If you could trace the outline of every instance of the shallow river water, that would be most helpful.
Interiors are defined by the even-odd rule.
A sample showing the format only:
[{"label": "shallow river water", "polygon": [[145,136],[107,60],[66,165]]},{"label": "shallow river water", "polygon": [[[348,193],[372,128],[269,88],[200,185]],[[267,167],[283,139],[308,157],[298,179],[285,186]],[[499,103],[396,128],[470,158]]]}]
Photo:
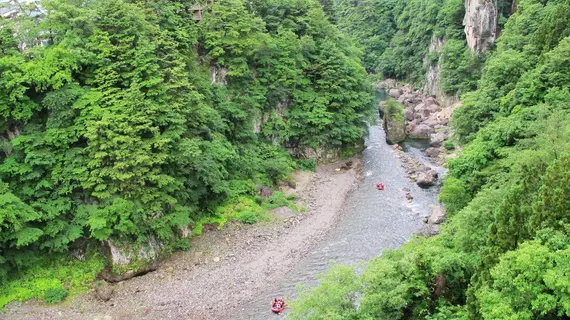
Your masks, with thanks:
[{"label": "shallow river water", "polygon": [[[311,252],[291,271],[276,278],[275,284],[255,301],[245,307],[242,319],[272,319],[269,309],[269,302],[272,297],[281,296],[296,297],[296,285],[313,285],[317,283],[316,276],[329,268],[331,262],[346,264],[356,264],[381,255],[383,250],[399,247],[421,228],[423,217],[428,215],[429,206],[437,203],[438,191],[436,187],[426,190],[420,188],[408,179],[398,159],[392,149],[385,141],[385,133],[378,120],[377,125],[371,126],[363,155],[364,176],[361,183],[348,197],[345,204],[345,211],[335,228],[329,232],[325,240]],[[421,151],[425,147],[420,143],[409,141],[404,144],[404,150],[424,163],[429,164]],[[386,186],[385,191],[377,191],[374,184],[378,182],[383,182]],[[413,200],[410,204],[404,195],[407,188],[413,196]]]}]

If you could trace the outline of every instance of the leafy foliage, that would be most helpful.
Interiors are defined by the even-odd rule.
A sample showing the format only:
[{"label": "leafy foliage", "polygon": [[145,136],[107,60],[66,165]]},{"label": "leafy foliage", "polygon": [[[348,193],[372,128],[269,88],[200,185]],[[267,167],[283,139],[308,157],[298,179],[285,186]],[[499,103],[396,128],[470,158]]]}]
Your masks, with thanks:
[{"label": "leafy foliage", "polygon": [[46,289],[45,294],[45,301],[50,304],[58,303],[64,300],[65,298],[68,294],[67,290],[61,286],[57,287],[55,287]]},{"label": "leafy foliage", "polygon": [[[451,64],[448,74],[442,70],[442,86],[452,91],[463,92],[461,107],[454,112],[452,123],[455,130],[455,142],[464,146],[458,157],[448,162],[449,171],[440,194],[440,199],[448,209],[449,219],[437,237],[415,239],[396,250],[371,261],[364,274],[351,276],[330,274],[320,287],[327,287],[341,279],[362,296],[350,309],[335,313],[338,318],[347,313],[354,319],[565,319],[570,317],[568,297],[569,271],[568,260],[570,193],[568,189],[570,166],[570,111],[569,76],[570,38],[567,33],[569,3],[562,1],[521,0],[517,3],[518,9],[506,22],[496,47],[486,58],[476,88],[469,74],[460,72],[476,58],[465,54],[461,39],[448,39],[443,55],[443,64]],[[318,314],[318,303],[303,295],[295,305],[307,315],[306,309]],[[510,2],[497,2],[505,20]],[[407,49],[402,41],[396,55],[401,56]],[[334,298],[342,292],[342,288],[331,291]],[[391,40],[405,39],[403,32]]]},{"label": "leafy foliage", "polygon": [[[358,49],[332,24],[318,1],[224,0],[205,5],[202,22],[196,22],[190,9],[195,1],[151,1],[107,0],[99,1],[47,0],[42,4],[48,14],[40,19],[23,14],[13,19],[1,21],[0,54],[0,282],[18,280],[8,274],[25,275],[39,257],[65,253],[74,242],[84,239],[141,242],[153,235],[169,248],[177,245],[181,227],[197,227],[202,220],[220,216],[218,211],[230,207],[236,219],[250,223],[264,218],[264,212],[276,204],[290,204],[279,197],[274,203],[256,203],[255,198],[256,185],[272,186],[289,176],[296,164],[285,148],[345,149],[359,143],[374,112],[372,90],[360,61]],[[8,295],[22,300],[39,294]]]}]

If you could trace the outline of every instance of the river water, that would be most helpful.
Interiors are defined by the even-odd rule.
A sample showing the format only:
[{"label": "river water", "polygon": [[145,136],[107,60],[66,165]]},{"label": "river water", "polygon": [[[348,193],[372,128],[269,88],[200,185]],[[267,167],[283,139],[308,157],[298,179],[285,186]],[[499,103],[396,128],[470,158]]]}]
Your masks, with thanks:
[{"label": "river water", "polygon": [[[392,149],[385,141],[385,133],[378,118],[377,124],[369,127],[369,135],[366,140],[366,148],[363,152],[364,177],[359,186],[348,197],[345,204],[345,211],[334,229],[330,231],[324,241],[311,252],[291,271],[285,274],[270,288],[255,301],[245,307],[242,319],[276,319],[270,314],[269,303],[272,297],[283,296],[296,297],[297,285],[317,285],[316,275],[325,272],[330,266],[331,262],[343,264],[358,264],[380,255],[384,249],[398,248],[423,226],[423,217],[428,216],[429,206],[437,203],[438,191],[436,187],[429,189],[422,189],[410,181]],[[433,166],[421,151],[426,147],[421,141],[407,141],[403,146],[405,151],[422,162]],[[378,182],[383,182],[386,186],[385,191],[377,191],[374,185]],[[409,190],[414,198],[411,203],[407,201],[404,190]],[[379,94],[377,100],[384,98]]]}]

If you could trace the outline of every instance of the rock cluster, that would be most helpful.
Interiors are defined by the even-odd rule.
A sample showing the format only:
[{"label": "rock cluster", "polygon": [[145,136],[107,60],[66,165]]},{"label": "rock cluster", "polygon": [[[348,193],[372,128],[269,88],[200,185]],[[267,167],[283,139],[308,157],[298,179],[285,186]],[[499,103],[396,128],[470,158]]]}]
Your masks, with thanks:
[{"label": "rock cluster", "polygon": [[425,226],[418,232],[418,234],[426,237],[433,236],[438,234],[440,229],[440,224],[446,221],[446,211],[444,207],[440,205],[436,205],[434,206],[430,206],[429,210],[430,210],[429,216],[424,219]]},{"label": "rock cluster", "polygon": [[393,148],[397,156],[401,161],[404,168],[409,178],[417,183],[420,187],[424,188],[428,188],[437,184],[438,180],[438,173],[431,168],[423,164],[413,157],[405,153],[400,145],[394,145]]},{"label": "rock cluster", "polygon": [[429,139],[430,143],[430,148],[425,151],[427,155],[437,161],[441,160],[441,156],[443,153],[443,143],[451,135],[447,127],[453,111],[457,104],[452,105],[448,107],[440,105],[434,96],[425,94],[419,90],[414,91],[410,84],[399,86],[393,79],[387,79],[379,84],[377,87],[386,90],[389,96],[395,99],[405,107],[404,114],[407,136],[416,139]]}]

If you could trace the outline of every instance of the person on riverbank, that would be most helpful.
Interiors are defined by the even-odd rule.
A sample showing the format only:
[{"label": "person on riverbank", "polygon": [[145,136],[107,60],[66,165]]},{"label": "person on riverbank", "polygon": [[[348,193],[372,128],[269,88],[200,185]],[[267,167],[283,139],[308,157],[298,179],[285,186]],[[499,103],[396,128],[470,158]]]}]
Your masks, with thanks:
[{"label": "person on riverbank", "polygon": [[382,183],[377,183],[376,185],[376,189],[379,190],[384,190],[385,188],[384,184]]}]

